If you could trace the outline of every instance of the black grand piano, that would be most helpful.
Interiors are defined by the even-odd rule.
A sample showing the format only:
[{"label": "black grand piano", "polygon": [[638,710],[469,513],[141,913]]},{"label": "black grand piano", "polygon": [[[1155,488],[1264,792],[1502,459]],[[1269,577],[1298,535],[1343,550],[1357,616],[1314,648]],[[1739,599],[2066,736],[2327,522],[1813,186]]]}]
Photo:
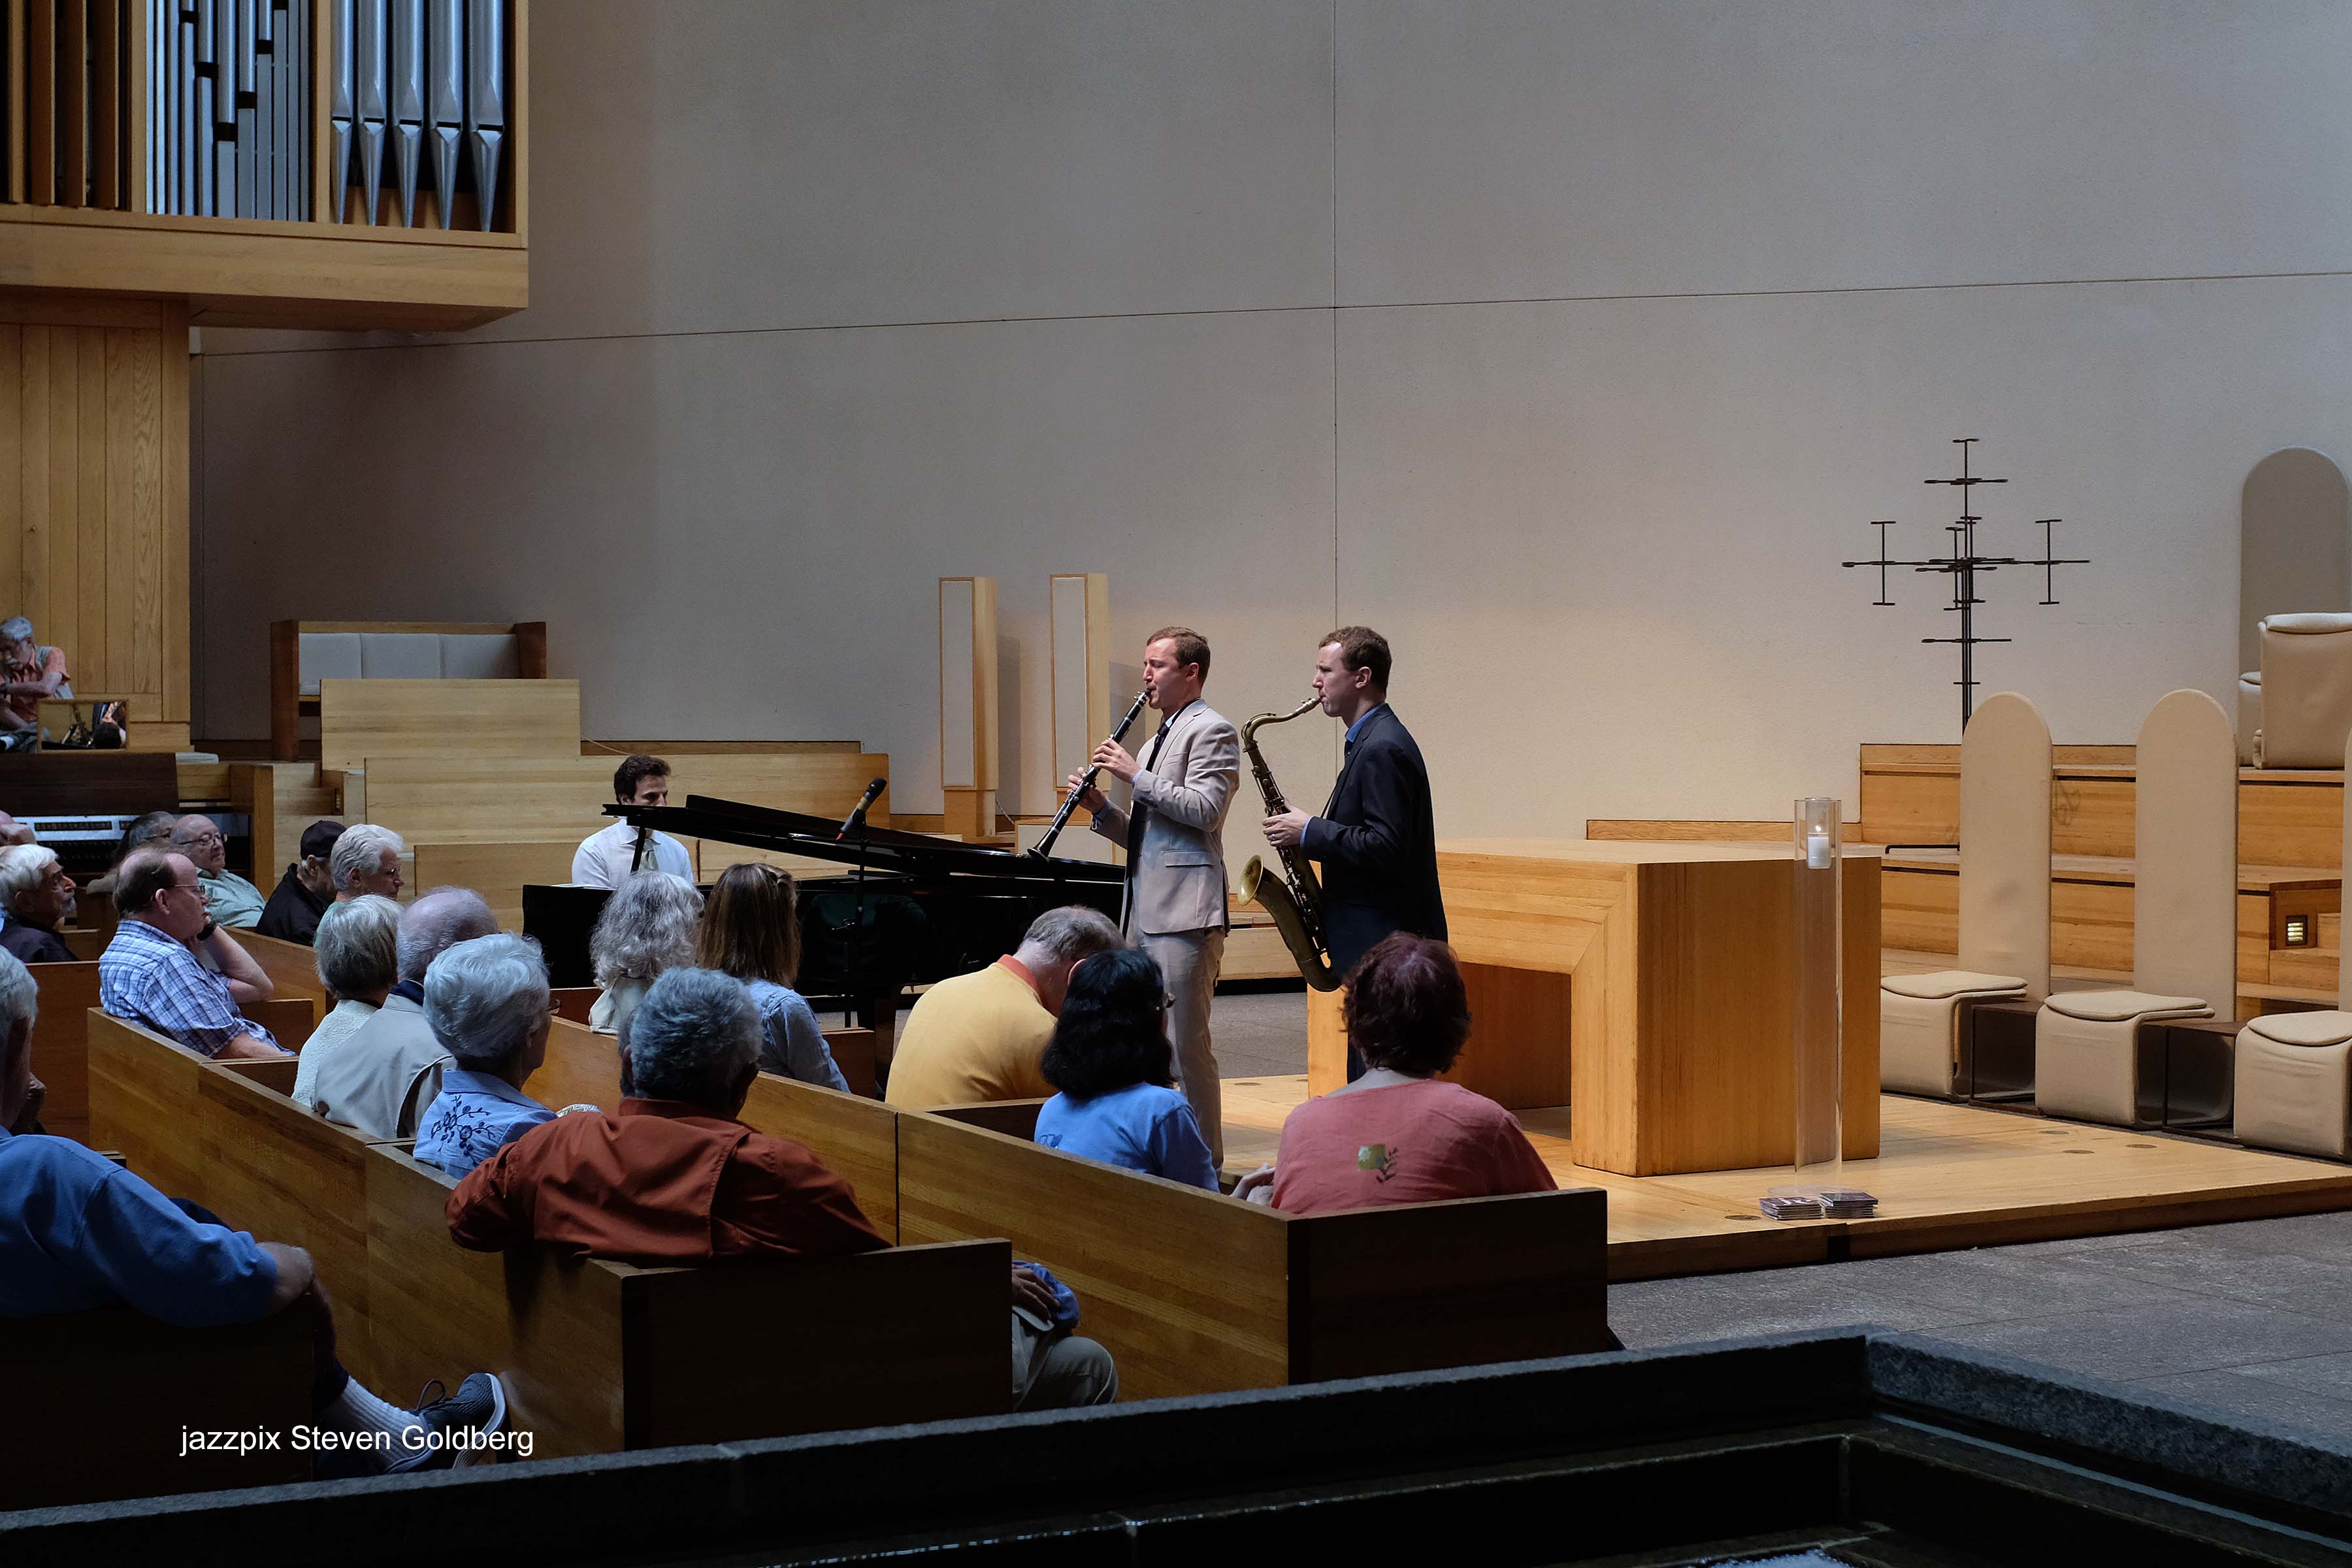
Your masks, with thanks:
[{"label": "black grand piano", "polygon": [[[1075,902],[1118,917],[1125,872],[1118,866],[997,849],[891,829],[860,826],[844,837],[833,819],[691,795],[683,805],[651,808],[611,804],[605,813],[648,829],[838,863],[841,875],[802,878],[797,897],[803,944],[798,990],[816,1004],[856,1007],[868,1026],[888,1033],[901,990],[977,969],[1015,948],[1031,921],[1048,909]],[[541,942],[555,985],[593,985],[587,939],[609,893],[605,889],[533,885],[523,891],[525,931]]]}]

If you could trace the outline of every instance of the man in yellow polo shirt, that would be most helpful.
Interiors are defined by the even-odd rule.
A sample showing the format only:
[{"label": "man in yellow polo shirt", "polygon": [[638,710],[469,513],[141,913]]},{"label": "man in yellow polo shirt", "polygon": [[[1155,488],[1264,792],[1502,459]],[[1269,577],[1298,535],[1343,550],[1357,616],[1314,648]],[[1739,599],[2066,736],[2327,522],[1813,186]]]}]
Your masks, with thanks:
[{"label": "man in yellow polo shirt", "polygon": [[918,1000],[898,1037],[887,1079],[886,1100],[892,1105],[913,1108],[1048,1097],[1055,1091],[1039,1071],[1073,969],[1087,957],[1126,945],[1114,921],[1094,909],[1071,905],[1049,910],[1034,921],[1015,952],[981,970],[939,983]]}]

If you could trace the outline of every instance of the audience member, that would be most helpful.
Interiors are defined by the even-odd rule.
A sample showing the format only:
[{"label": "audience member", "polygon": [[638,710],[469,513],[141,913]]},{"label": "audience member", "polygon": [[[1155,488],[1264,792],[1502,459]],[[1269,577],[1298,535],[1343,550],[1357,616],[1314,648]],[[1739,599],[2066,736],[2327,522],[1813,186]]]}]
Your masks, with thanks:
[{"label": "audience member", "polygon": [[316,1110],[316,1082],[320,1068],[382,1005],[398,977],[397,936],[402,910],[392,900],[374,895],[365,895],[351,900],[330,904],[316,931],[314,964],[321,982],[338,1000],[315,1027],[301,1050],[292,1098]]},{"label": "audience member", "polygon": [[[242,1004],[269,998],[273,985],[257,963],[208,914],[194,864],[180,854],[151,847],[136,851],[120,867],[115,901],[121,919],[100,962],[100,1002],[108,1015],[139,1023],[204,1056],[227,1058],[283,1056],[269,1030],[239,1016]],[[214,968],[198,962],[199,955],[211,959]]]},{"label": "audience member", "polygon": [[142,815],[126,826],[114,851],[110,869],[100,878],[87,884],[83,890],[93,897],[112,897],[121,864],[136,850],[153,845],[168,847],[167,840],[180,816],[176,812],[152,811]]},{"label": "audience member", "polygon": [[330,879],[338,900],[370,895],[396,899],[404,885],[399,861],[407,847],[399,835],[377,825],[362,823],[344,829],[330,856]]},{"label": "audience member", "polygon": [[37,842],[37,836],[30,825],[20,821],[6,812],[0,810],[0,845],[29,845]]},{"label": "audience member", "polygon": [[252,882],[226,869],[226,837],[217,823],[209,816],[194,814],[179,817],[171,833],[170,847],[196,866],[208,912],[219,925],[235,929],[251,928],[258,921],[267,900]]},{"label": "audience member", "polygon": [[[38,997],[16,991],[12,971],[0,965],[0,1012],[6,1012],[8,1021],[5,1029],[0,1029],[0,1132],[39,1133],[38,1113],[46,1098],[46,1086],[31,1072],[30,1038]],[[27,992],[37,992],[26,973]]]},{"label": "audience member", "polygon": [[1347,1035],[1368,1066],[1363,1077],[1294,1109],[1284,1123],[1276,1163],[1244,1175],[1234,1194],[1297,1214],[1552,1190],[1557,1184],[1512,1114],[1488,1099],[1434,1077],[1453,1066],[1468,1037],[1471,1022],[1463,979],[1451,949],[1443,942],[1399,931],[1376,944],[1350,973],[1344,986],[1343,1013]]},{"label": "audience member", "polygon": [[[577,886],[618,889],[633,874],[651,869],[669,873],[691,883],[695,875],[692,860],[682,842],[667,835],[636,827],[620,819],[583,839],[575,854],[572,879]],[[639,753],[627,756],[616,769],[614,777],[614,798],[621,804],[652,807],[667,805],[670,765],[661,758]],[[640,836],[649,839],[640,855]]]},{"label": "audience member", "polygon": [[796,887],[790,874],[773,866],[745,861],[727,868],[715,883],[703,923],[696,963],[744,982],[762,1019],[762,1041],[760,1064],[762,1070],[846,1092],[847,1082],[832,1056],[812,1009],[793,986],[801,956]]},{"label": "audience member", "polygon": [[1056,1026],[1042,1060],[1043,1075],[1057,1091],[1038,1112],[1034,1142],[1073,1154],[1216,1191],[1217,1171],[1189,1100],[1173,1088],[1172,1052],[1166,1034],[1168,1000],[1160,970],[1149,952],[1123,949],[1089,956],[1073,970]]},{"label": "audience member", "polygon": [[590,938],[590,967],[602,991],[591,1009],[590,1026],[594,1032],[617,1035],[646,991],[664,971],[693,963],[698,930],[704,912],[704,898],[689,880],[661,871],[648,871],[625,879],[605,903]]},{"label": "audience member", "polygon": [[72,695],[64,652],[58,647],[37,645],[31,621],[18,615],[0,622],[0,731],[38,732],[38,701]]},{"label": "audience member", "polygon": [[9,1134],[7,1111],[25,1097],[37,1001],[32,978],[14,957],[0,953],[0,1320],[41,1317],[123,1306],[175,1325],[203,1327],[251,1321],[289,1310],[310,1320],[316,1353],[310,1404],[318,1426],[337,1432],[382,1434],[381,1447],[354,1449],[343,1474],[394,1473],[448,1467],[466,1447],[449,1439],[462,1428],[487,1438],[501,1430],[506,1414],[505,1392],[488,1373],[467,1377],[456,1396],[428,1402],[414,1412],[395,1408],[352,1379],[337,1359],[332,1313],[306,1251],[231,1230],[194,1206],[167,1198],[128,1170],[66,1138]]},{"label": "audience member", "polygon": [[262,935],[310,946],[320,919],[333,900],[331,858],[335,844],[345,830],[341,823],[323,819],[306,827],[300,838],[298,861],[289,865],[268,900],[255,929]]},{"label": "audience member", "polygon": [[[678,968],[655,982],[631,1017],[625,1046],[635,1089],[614,1113],[575,1112],[533,1128],[460,1180],[446,1207],[452,1236],[462,1247],[488,1251],[533,1241],[586,1255],[646,1264],[693,1263],[795,1254],[830,1255],[877,1250],[887,1245],[859,1213],[852,1188],[798,1142],[759,1132],[734,1120],[759,1070],[761,1014],[740,981],[708,969]],[[1041,1268],[1016,1263],[1012,1273],[1014,1343],[1013,1394],[1018,1408],[1106,1403],[1117,1396],[1116,1371],[1102,1346],[1070,1333],[1078,1314],[1075,1297]]]},{"label": "audience member", "polygon": [[438,1096],[444,1073],[453,1063],[451,1053],[437,1040],[424,1012],[424,983],[432,963],[454,945],[495,932],[496,921],[479,895],[463,888],[440,888],[421,894],[401,915],[397,937],[398,978],[376,1013],[322,1055],[313,1083],[315,1110],[329,1120],[379,1139],[414,1138],[423,1111]]},{"label": "audience member", "polygon": [[538,944],[525,937],[502,932],[456,944],[433,963],[425,980],[426,1019],[436,1037],[456,1059],[442,1074],[440,1091],[420,1120],[414,1157],[461,1177],[531,1128],[553,1118],[554,1113],[522,1093],[521,1086],[544,1060],[553,1012],[546,969]]},{"label": "audience member", "polygon": [[1085,960],[1125,945],[1115,922],[1092,908],[1067,905],[1037,916],[1014,952],[981,970],[938,983],[920,997],[898,1033],[885,1097],[889,1104],[909,1108],[1041,1098],[1055,1092],[1040,1066],[1075,968]]},{"label": "audience member", "polygon": [[12,846],[0,851],[0,908],[5,910],[7,924],[0,930],[0,946],[26,963],[75,962],[75,955],[57,932],[76,909],[76,885],[52,850],[37,846]]}]

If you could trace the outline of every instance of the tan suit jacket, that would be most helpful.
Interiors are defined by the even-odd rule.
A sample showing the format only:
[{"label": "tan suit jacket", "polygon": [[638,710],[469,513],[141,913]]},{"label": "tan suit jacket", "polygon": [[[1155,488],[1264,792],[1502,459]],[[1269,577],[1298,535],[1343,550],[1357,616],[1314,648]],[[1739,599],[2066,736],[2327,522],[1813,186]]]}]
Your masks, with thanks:
[{"label": "tan suit jacket", "polygon": [[1091,819],[1093,831],[1124,846],[1129,835],[1130,809],[1143,816],[1142,833],[1127,886],[1122,929],[1148,935],[1225,928],[1229,924],[1222,831],[1238,780],[1240,762],[1239,736],[1233,723],[1197,700],[1164,722],[1165,742],[1153,756],[1153,742],[1146,742],[1141,753],[1153,763],[1134,776],[1131,809],[1110,803]]}]

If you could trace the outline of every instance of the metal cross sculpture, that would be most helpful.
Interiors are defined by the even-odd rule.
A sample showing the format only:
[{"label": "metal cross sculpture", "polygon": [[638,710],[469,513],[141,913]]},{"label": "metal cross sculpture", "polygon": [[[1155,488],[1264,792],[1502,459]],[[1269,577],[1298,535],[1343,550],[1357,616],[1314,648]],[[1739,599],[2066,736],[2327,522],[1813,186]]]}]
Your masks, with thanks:
[{"label": "metal cross sculpture", "polygon": [[1957,645],[1960,651],[1960,695],[1963,734],[1972,712],[1975,686],[1973,654],[1979,645],[2011,642],[2012,638],[1979,637],[1974,631],[1973,610],[1985,601],[1977,595],[1977,575],[2004,567],[2041,567],[2045,574],[2043,606],[2060,604],[2054,594],[2054,567],[2061,564],[2088,564],[2088,559],[2055,557],[2053,529],[2061,518],[2033,520],[2044,531],[2044,552],[2040,558],[1982,555],[1977,551],[1976,528],[1983,520],[1974,510],[1972,487],[2004,483],[2008,480],[1970,474],[1970,448],[1979,438],[1954,438],[1962,448],[1962,470],[1958,478],[1926,479],[1927,484],[1959,488],[1964,510],[1956,521],[1946,526],[1950,553],[1916,561],[1889,558],[1887,531],[1896,520],[1874,520],[1869,524],[1881,531],[1876,559],[1842,562],[1843,568],[1875,567],[1879,574],[1879,592],[1874,605],[1892,605],[1886,572],[1891,568],[1908,568],[1916,573],[1943,574],[1951,581],[1951,602],[1944,610],[1959,616],[1958,636],[1921,638],[1922,643]]}]

